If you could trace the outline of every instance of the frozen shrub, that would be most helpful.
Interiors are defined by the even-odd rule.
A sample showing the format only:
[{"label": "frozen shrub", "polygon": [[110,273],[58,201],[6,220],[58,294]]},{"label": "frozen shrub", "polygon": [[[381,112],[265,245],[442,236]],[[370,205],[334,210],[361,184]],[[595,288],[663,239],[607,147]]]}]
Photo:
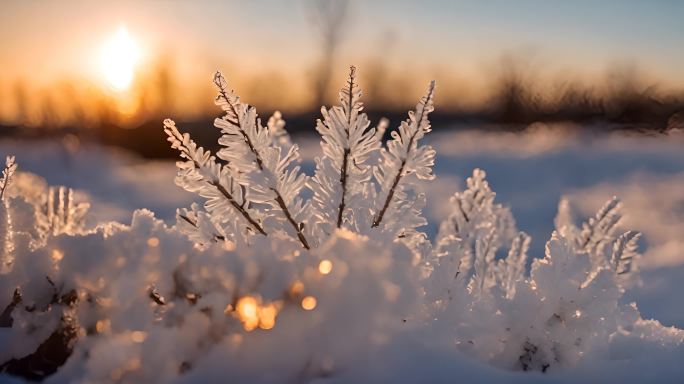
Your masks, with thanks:
[{"label": "frozen shrub", "polygon": [[630,283],[636,281],[639,234],[632,232],[618,233],[620,203],[614,198],[582,227],[575,226],[567,203],[561,203],[554,233],[542,259],[528,260],[529,236],[518,230],[510,210],[497,202],[482,170],[475,170],[465,189],[451,197],[452,214],[442,223],[433,245],[419,228],[427,223],[420,213],[426,201],[416,186],[433,178],[434,150],[420,141],[431,128],[428,118],[433,109],[434,82],[384,146],[381,141],[388,122],[372,127],[362,105],[354,67],[340,93],[340,105],[324,109],[317,124],[322,150],[312,178],[301,171],[298,147],[289,139],[281,113],[274,114],[263,127],[254,107],[242,102],[219,72],[214,78],[218,105],[225,114],[214,121],[221,134],[221,149],[214,155],[197,144],[170,120],[164,120],[164,131],[172,147],[181,153],[175,184],[198,195],[200,201],[177,211],[175,226],[170,227],[146,210],[135,211],[131,224],[102,223],[91,229],[85,226],[88,204],[75,201],[72,190],[51,187],[15,170],[14,159],[8,159],[0,184],[0,311],[0,371],[23,379],[63,382],[309,382],[359,377],[358,367],[383,367],[388,349],[409,345],[461,353],[507,370],[559,371],[582,364],[587,359],[638,359],[619,347],[643,343],[652,350],[674,351],[684,342],[683,332],[641,319],[635,305],[624,306],[619,300]]},{"label": "frozen shrub", "polygon": [[[434,83],[430,84],[426,94],[384,148],[365,114],[353,66],[345,85],[340,92],[340,105],[328,109],[322,108],[323,119],[317,122],[323,156],[316,158],[316,173],[311,179],[300,172],[298,146],[290,144],[280,112],[270,118],[267,127],[262,126],[255,108],[242,102],[236,94],[230,90],[224,77],[218,72],[213,79],[218,91],[216,102],[226,114],[215,120],[215,125],[222,133],[219,143],[224,147],[217,154],[226,163],[221,163],[207,151],[200,147],[186,134],[182,134],[171,119],[165,121],[165,131],[173,148],[178,149],[184,161],[179,163],[178,185],[207,199],[202,208],[197,206],[179,212],[179,218],[191,236],[209,241],[220,239],[235,241],[236,234],[248,239],[253,235],[284,237],[297,242],[306,250],[321,244],[338,228],[346,228],[364,234],[374,232],[402,238],[405,242],[416,245],[426,238],[414,229],[426,223],[419,213],[426,199],[412,188],[418,180],[431,180],[435,152],[431,147],[418,144],[421,138],[430,131],[429,114],[433,109]],[[301,193],[306,186],[314,195],[309,201],[302,200]],[[375,165],[367,163],[376,151],[380,160]],[[205,234],[195,233],[200,227]]]},{"label": "frozen shrub", "polygon": [[496,278],[506,280],[502,287],[514,292],[514,282],[521,278],[525,268],[527,247],[530,239],[523,233],[519,234],[511,250],[511,255],[504,261],[494,262],[496,251],[504,244],[510,244],[516,235],[516,224],[509,209],[499,204],[494,204],[495,193],[491,190],[486,180],[484,171],[476,169],[471,177],[467,179],[467,189],[454,195],[450,200],[453,210],[449,217],[441,223],[433,254],[427,264],[432,271],[427,289],[429,298],[435,300],[438,305],[449,301],[454,282],[466,288],[478,297],[486,292],[494,283]]},{"label": "frozen shrub", "polygon": [[[433,256],[426,264],[431,273],[426,282],[427,297],[432,306],[437,327],[452,333],[461,349],[504,368],[545,371],[560,366],[572,366],[589,354],[606,355],[611,336],[618,331],[622,320],[620,298],[623,292],[623,282],[634,274],[633,262],[639,256],[636,242],[640,234],[630,231],[617,237],[616,231],[620,218],[619,201],[613,198],[579,229],[573,224],[567,201],[560,202],[557,230],[547,244],[544,258],[532,261],[529,276],[525,273],[530,238],[522,232],[516,235],[515,224],[508,209],[494,203],[494,194],[489,188],[482,170],[475,170],[468,182],[468,189],[452,198],[453,213],[442,223]],[[508,244],[508,251],[497,258],[498,250]]]}]

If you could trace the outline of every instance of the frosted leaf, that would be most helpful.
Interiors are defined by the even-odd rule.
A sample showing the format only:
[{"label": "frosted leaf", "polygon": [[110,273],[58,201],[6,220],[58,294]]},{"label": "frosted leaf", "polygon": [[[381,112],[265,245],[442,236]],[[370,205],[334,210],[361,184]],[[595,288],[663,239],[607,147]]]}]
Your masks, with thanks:
[{"label": "frosted leaf", "polygon": [[[433,80],[429,86],[426,94],[416,106],[415,111],[410,111],[408,120],[402,122],[398,130],[391,133],[392,138],[387,144],[387,148],[381,149],[379,163],[372,173],[378,185],[377,200],[373,214],[372,227],[387,231],[396,232],[396,228],[388,227],[385,221],[393,222],[392,217],[400,213],[400,207],[412,203],[402,200],[409,196],[407,190],[411,188],[412,184],[407,176],[413,174],[419,180],[433,180],[432,167],[434,163],[435,150],[428,146],[419,146],[419,142],[431,129],[429,115],[434,109],[433,101],[435,84]],[[390,220],[385,219],[390,216]]]},{"label": "frosted leaf", "polygon": [[520,232],[513,240],[506,258],[498,261],[499,280],[503,290],[507,298],[512,298],[515,294],[516,284],[524,279],[525,276],[526,264],[528,257],[527,253],[531,239],[526,233]]},{"label": "frosted leaf", "polygon": [[8,188],[12,180],[12,178],[15,172],[17,167],[14,156],[8,156],[6,159],[5,166],[2,173],[2,178],[0,178],[0,200],[2,200],[5,194],[6,189]]},{"label": "frosted leaf", "polygon": [[620,210],[621,204],[618,198],[614,197],[601,207],[594,217],[590,219],[582,225],[581,231],[577,240],[577,247],[590,253],[594,259],[593,262],[599,264],[604,251],[605,244],[614,241],[618,223],[622,218]]},{"label": "frosted leaf", "polygon": [[209,152],[198,146],[190,138],[188,134],[181,134],[172,120],[167,119],[164,123],[164,129],[172,148],[179,150],[184,161],[177,162],[178,173],[176,179],[176,184],[190,192],[194,192],[206,199],[204,207],[216,223],[227,224],[231,233],[240,234],[248,236],[252,233],[266,234],[262,226],[260,215],[250,207],[245,195],[245,189],[238,180],[243,176],[216,162],[215,158]]},{"label": "frosted leaf", "polygon": [[0,201],[0,243],[1,247],[0,252],[0,273],[7,271],[10,267],[14,260],[14,239],[11,218],[8,204],[4,203],[4,201]]},{"label": "frosted leaf", "polygon": [[279,146],[285,150],[289,150],[289,148],[293,145],[289,134],[285,128],[286,123],[282,116],[281,111],[275,111],[273,115],[269,119],[267,123],[268,131],[271,136],[274,145]]},{"label": "frosted leaf", "polygon": [[232,232],[230,232],[230,240],[222,229],[222,225],[219,223],[215,224],[212,220],[212,216],[200,209],[196,203],[193,203],[190,209],[181,209],[177,210],[176,217],[177,225],[180,231],[188,236],[201,249],[206,249],[210,244],[220,242],[234,240],[232,236]]},{"label": "frosted leaf", "polygon": [[[476,295],[484,294],[494,285],[490,280],[498,274],[500,279],[505,279],[501,275],[508,267],[503,266],[489,269],[488,265],[492,262],[492,252],[495,254],[499,248],[512,242],[516,236],[517,231],[515,222],[509,209],[499,204],[494,203],[496,194],[492,191],[486,179],[486,173],[479,169],[475,169],[472,176],[467,179],[466,183],[468,188],[464,191],[455,194],[450,200],[452,212],[448,218],[442,222],[436,240],[436,250],[432,258],[432,262],[436,269],[442,263],[441,259],[445,253],[449,253],[449,260],[458,260],[458,279],[453,280],[452,284],[461,284],[479,288],[471,292]],[[525,263],[517,258],[526,256],[513,252],[510,263]],[[470,282],[473,275],[477,273],[476,268],[480,268],[483,272],[478,275],[478,282]],[[491,251],[483,253],[477,249],[485,243]],[[504,292],[508,292],[513,289],[509,284],[504,286]]]},{"label": "frosted leaf", "polygon": [[0,244],[2,248],[0,251],[0,273],[6,271],[10,266],[14,259],[14,246],[12,222],[12,218],[9,211],[9,204],[5,198],[5,193],[11,183],[13,175],[17,168],[14,155],[6,157],[6,164],[0,180]]},{"label": "frosted leaf", "polygon": [[621,210],[621,201],[614,196],[602,206],[595,215],[581,225],[581,228],[576,227],[574,223],[573,214],[567,199],[563,198],[559,204],[558,213],[555,222],[557,230],[561,236],[571,241],[576,249],[589,254],[592,262],[592,273],[597,273],[600,268],[609,268],[611,264],[611,259],[614,248],[614,244],[618,239],[617,233],[618,227],[622,217]]},{"label": "frosted leaf", "polygon": [[71,188],[61,187],[49,187],[46,193],[41,200],[36,213],[38,223],[38,227],[41,232],[43,237],[48,234],[55,236],[63,233],[68,234],[75,234],[81,232],[85,229],[85,221],[90,205],[84,202],[76,203],[74,197],[74,192]]},{"label": "frosted leaf", "polygon": [[[215,101],[226,113],[223,117],[215,119],[215,126],[221,130],[222,135],[218,141],[223,147],[216,155],[228,163],[227,167],[237,174],[243,175],[239,181],[247,190],[246,200],[252,201],[263,217],[263,221],[276,223],[280,231],[299,242],[306,250],[311,247],[306,236],[303,223],[308,215],[306,205],[299,195],[306,182],[306,175],[300,172],[300,167],[294,164],[299,163],[299,153],[296,145],[287,148],[274,144],[273,137],[268,128],[262,126],[255,108],[242,102],[233,91],[228,90],[225,78],[217,71],[214,81],[219,93]],[[268,209],[261,209],[260,205],[266,206]]]},{"label": "frosted leaf", "polygon": [[569,200],[563,196],[559,201],[557,214],[554,221],[556,230],[564,237],[568,239],[578,239],[580,230],[575,224],[573,212]]},{"label": "frosted leaf", "polygon": [[314,216],[320,229],[320,236],[327,236],[335,228],[347,227],[359,231],[365,224],[368,205],[364,186],[370,181],[371,167],[367,163],[370,157],[380,146],[380,142],[376,136],[374,127],[369,129],[370,123],[367,116],[363,111],[363,105],[360,100],[361,92],[356,80],[356,70],[351,66],[346,85],[340,90],[339,97],[340,105],[321,109],[323,120],[318,119],[316,129],[321,135],[321,147],[324,155],[316,160],[316,172],[309,185],[314,193],[313,202]]},{"label": "frosted leaf", "polygon": [[641,256],[638,250],[638,242],[641,236],[640,232],[632,231],[627,231],[616,239],[614,243],[610,260],[610,264],[618,276],[619,281],[624,287],[638,282],[637,271],[638,273],[637,264]]},{"label": "frosted leaf", "polygon": [[495,272],[493,269],[495,266],[494,260],[496,249],[495,245],[497,240],[497,235],[494,228],[491,228],[485,236],[475,239],[475,250],[473,268],[474,274],[468,286],[468,290],[473,296],[480,297],[487,295],[490,290],[495,284]]}]

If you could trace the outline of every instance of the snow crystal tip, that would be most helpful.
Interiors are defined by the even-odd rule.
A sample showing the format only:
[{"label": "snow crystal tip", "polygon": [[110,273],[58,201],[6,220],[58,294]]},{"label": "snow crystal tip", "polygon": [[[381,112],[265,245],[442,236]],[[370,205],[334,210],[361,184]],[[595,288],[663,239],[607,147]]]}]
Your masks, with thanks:
[{"label": "snow crystal tip", "polygon": [[213,79],[213,83],[221,90],[225,90],[227,86],[227,81],[223,75],[220,70],[217,70],[214,75]]},{"label": "snow crystal tip", "polygon": [[2,172],[2,176],[0,179],[0,199],[4,198],[4,193],[10,183],[15,171],[16,171],[17,166],[15,162],[15,156],[6,156],[6,164],[5,168]]},{"label": "snow crystal tip", "polygon": [[11,155],[6,157],[6,168],[12,172],[16,167],[15,156],[13,155]]},{"label": "snow crystal tip", "polygon": [[426,133],[431,131],[431,127],[428,119],[428,115],[434,110],[434,94],[436,82],[433,79],[429,84],[426,94],[422,97],[416,108],[415,114],[416,112],[419,116],[416,121],[420,126],[422,130]]},{"label": "snow crystal tip", "polygon": [[434,91],[436,87],[436,82],[435,80],[431,80],[428,87],[427,96],[427,100],[431,101],[434,97]]}]

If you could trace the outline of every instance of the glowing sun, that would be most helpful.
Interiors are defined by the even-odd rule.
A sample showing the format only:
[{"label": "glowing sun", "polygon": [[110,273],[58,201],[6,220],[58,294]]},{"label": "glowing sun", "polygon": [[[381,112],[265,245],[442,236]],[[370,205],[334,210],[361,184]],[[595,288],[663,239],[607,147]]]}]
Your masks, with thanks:
[{"label": "glowing sun", "polygon": [[104,77],[111,87],[118,91],[122,91],[129,88],[134,78],[136,66],[140,58],[140,51],[138,46],[125,27],[121,26],[116,33],[102,48],[100,59],[101,70]]}]

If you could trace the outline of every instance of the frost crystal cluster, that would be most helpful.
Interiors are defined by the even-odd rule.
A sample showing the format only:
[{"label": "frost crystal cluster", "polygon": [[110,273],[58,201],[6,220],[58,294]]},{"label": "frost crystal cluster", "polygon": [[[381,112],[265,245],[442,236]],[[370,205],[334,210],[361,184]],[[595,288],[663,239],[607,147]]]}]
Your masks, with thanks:
[{"label": "frost crystal cluster", "polygon": [[[219,141],[223,148],[214,156],[195,143],[188,135],[180,132],[173,121],[168,119],[163,123],[171,146],[179,151],[183,161],[178,163],[179,172],[175,182],[180,186],[205,198],[204,205],[180,211],[178,216],[187,234],[203,243],[219,240],[231,243],[240,240],[249,242],[254,235],[290,239],[306,250],[318,247],[339,229],[346,229],[358,234],[401,238],[404,243],[414,246],[424,241],[426,237],[415,229],[427,223],[420,213],[425,199],[414,187],[420,180],[432,180],[435,151],[429,146],[421,145],[420,140],[432,129],[428,118],[433,109],[434,81],[430,84],[426,94],[384,147],[363,109],[354,67],[339,95],[340,106],[321,109],[323,119],[318,121],[316,128],[321,135],[322,156],[317,158],[315,176],[309,177],[300,171],[298,146],[288,138],[280,112],[269,119],[267,126],[263,126],[254,107],[244,103],[228,86],[224,77],[218,72],[213,79],[219,93],[214,102],[226,113],[214,122],[222,135]],[[313,195],[307,202],[302,197],[305,188]]]},{"label": "frost crystal cluster", "polygon": [[220,149],[215,155],[199,146],[170,119],[163,122],[168,141],[180,154],[176,184],[200,197],[197,203],[177,211],[176,224],[170,227],[146,210],[135,211],[131,224],[107,223],[87,227],[88,207],[67,188],[46,186],[37,177],[16,171],[15,158],[8,158],[0,183],[0,376],[55,382],[347,382],[395,380],[389,373],[403,369],[401,360],[419,358],[410,351],[440,351],[442,360],[463,365],[464,355],[510,372],[533,370],[551,374],[592,362],[637,359],[638,348],[681,354],[684,332],[642,319],[634,304],[625,305],[620,300],[626,288],[638,282],[638,232],[619,232],[620,202],[614,198],[582,226],[575,225],[567,202],[561,202],[554,232],[542,258],[529,258],[530,236],[518,230],[510,210],[497,202],[482,170],[475,170],[465,189],[451,197],[451,211],[433,242],[419,229],[427,223],[421,214],[426,200],[419,185],[433,179],[434,150],[421,141],[431,129],[429,115],[433,111],[434,83],[385,144],[386,119],[373,128],[364,111],[354,67],[339,95],[339,105],[321,109],[322,118],[316,124],[322,151],[312,176],[302,173],[298,148],[288,136],[281,113],[276,113],[263,125],[254,107],[241,101],[220,73],[215,75],[216,103],[224,113],[213,124],[220,130]]}]

